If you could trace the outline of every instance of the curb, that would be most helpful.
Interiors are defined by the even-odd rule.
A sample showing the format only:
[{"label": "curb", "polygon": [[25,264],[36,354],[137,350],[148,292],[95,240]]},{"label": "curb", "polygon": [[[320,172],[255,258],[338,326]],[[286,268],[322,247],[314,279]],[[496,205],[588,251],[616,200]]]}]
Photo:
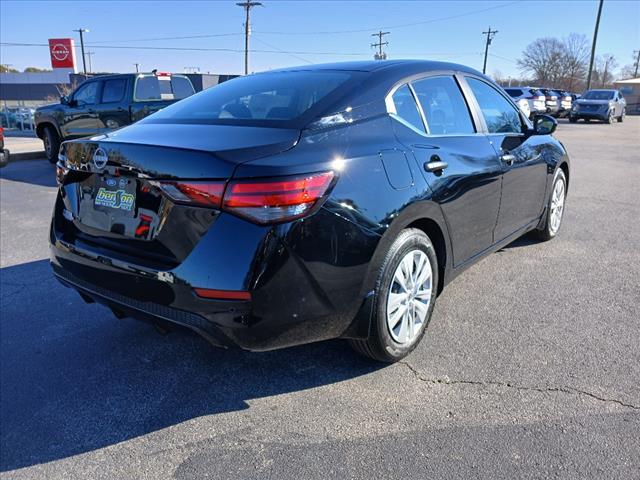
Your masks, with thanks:
[{"label": "curb", "polygon": [[20,152],[16,153],[10,152],[10,157],[9,164],[17,161],[21,161],[41,159],[45,159],[45,154],[44,150],[40,151],[36,151]]}]

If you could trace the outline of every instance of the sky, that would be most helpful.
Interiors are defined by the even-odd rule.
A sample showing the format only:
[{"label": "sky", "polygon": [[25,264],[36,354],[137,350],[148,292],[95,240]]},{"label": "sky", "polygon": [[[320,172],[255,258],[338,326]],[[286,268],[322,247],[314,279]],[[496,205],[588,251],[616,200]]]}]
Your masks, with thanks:
[{"label": "sky", "polygon": [[[391,33],[384,38],[390,43],[385,48],[389,58],[418,58],[450,61],[482,69],[485,36],[481,33],[490,27],[498,31],[491,45],[487,73],[494,74],[497,70],[503,78],[520,75],[516,62],[525,47],[536,38],[550,36],[561,38],[573,32],[592,38],[598,4],[596,0],[443,1],[290,1],[262,0],[263,6],[252,8],[251,21],[252,30],[250,72],[303,64],[372,59],[374,51],[370,44],[377,40],[371,34],[381,29]],[[92,71],[115,72],[135,71],[134,63],[140,63],[141,71],[185,71],[185,67],[196,67],[202,72],[240,74],[244,67],[244,11],[231,0],[182,1],[178,0],[120,1],[83,0],[61,1],[0,0],[0,62],[21,70],[28,66],[51,68],[47,46],[9,46],[5,43],[46,44],[48,38],[75,37],[80,66],[79,40],[74,29],[87,28],[84,40],[91,55]],[[640,0],[605,0],[598,39],[597,54],[614,54],[620,66],[633,63],[633,50],[640,49]]]}]

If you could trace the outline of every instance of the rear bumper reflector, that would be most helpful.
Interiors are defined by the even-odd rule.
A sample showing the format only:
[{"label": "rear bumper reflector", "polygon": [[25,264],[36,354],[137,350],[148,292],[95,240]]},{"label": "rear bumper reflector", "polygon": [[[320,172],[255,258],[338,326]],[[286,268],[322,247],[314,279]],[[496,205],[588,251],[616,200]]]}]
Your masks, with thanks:
[{"label": "rear bumper reflector", "polygon": [[196,295],[202,298],[215,299],[222,300],[251,301],[251,293],[246,291],[224,290],[211,289],[199,288],[193,288]]}]

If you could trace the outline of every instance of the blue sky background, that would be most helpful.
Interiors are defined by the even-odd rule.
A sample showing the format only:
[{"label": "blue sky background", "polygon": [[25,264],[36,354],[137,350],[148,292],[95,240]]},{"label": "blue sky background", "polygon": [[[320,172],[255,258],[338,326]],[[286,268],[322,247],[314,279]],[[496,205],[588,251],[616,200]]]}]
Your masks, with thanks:
[{"label": "blue sky background", "polygon": [[[390,58],[426,58],[448,60],[481,69],[484,45],[483,31],[490,26],[499,31],[492,44],[487,73],[499,70],[504,77],[519,74],[515,62],[527,44],[539,37],[548,36],[562,37],[572,32],[583,33],[591,39],[598,5],[596,0],[477,1],[288,1],[263,0],[264,6],[252,10],[252,49],[285,51],[294,53],[255,52],[251,54],[251,70],[256,71],[285,66],[334,61],[372,59],[373,49],[369,46],[375,39],[369,35],[381,28],[391,31],[387,52]],[[74,37],[79,50],[77,34],[72,31],[80,27],[91,29],[86,38],[94,71],[134,71],[133,62],[140,62],[143,70],[183,71],[184,67],[198,66],[202,72],[223,73],[241,73],[243,69],[243,10],[232,1],[98,1],[56,1],[0,0],[0,38],[2,43],[46,43],[48,38]],[[632,63],[632,51],[640,48],[640,0],[605,0],[597,48],[597,54],[609,53],[616,56],[620,66]],[[47,47],[19,47],[1,45],[0,62],[21,70],[27,66],[50,67]],[[237,51],[192,51],[136,49],[138,47],[154,47],[226,49]],[[156,38],[220,34],[216,37],[161,40]],[[115,46],[135,48],[105,48]]]}]

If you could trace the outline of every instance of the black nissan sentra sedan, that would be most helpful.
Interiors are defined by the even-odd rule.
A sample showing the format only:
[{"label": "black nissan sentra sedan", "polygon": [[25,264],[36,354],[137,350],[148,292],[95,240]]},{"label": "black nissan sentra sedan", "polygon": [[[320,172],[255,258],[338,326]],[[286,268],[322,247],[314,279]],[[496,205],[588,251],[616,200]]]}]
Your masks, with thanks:
[{"label": "black nissan sentra sedan", "polygon": [[531,230],[543,241],[555,237],[560,228],[569,178],[569,160],[563,146],[551,136],[557,124],[552,117],[538,116],[532,125],[500,87],[475,70],[456,64],[422,61],[378,61],[311,66],[261,73],[232,80],[181,101],[133,125],[103,136],[64,142],[57,171],[60,187],[50,232],[53,270],[61,282],[77,290],[85,301],[105,303],[117,317],[129,316],[162,324],[175,323],[192,328],[214,344],[260,351],[338,337],[349,339],[356,351],[382,361],[397,361],[413,350],[425,333],[437,297],[447,283],[472,264]]}]

